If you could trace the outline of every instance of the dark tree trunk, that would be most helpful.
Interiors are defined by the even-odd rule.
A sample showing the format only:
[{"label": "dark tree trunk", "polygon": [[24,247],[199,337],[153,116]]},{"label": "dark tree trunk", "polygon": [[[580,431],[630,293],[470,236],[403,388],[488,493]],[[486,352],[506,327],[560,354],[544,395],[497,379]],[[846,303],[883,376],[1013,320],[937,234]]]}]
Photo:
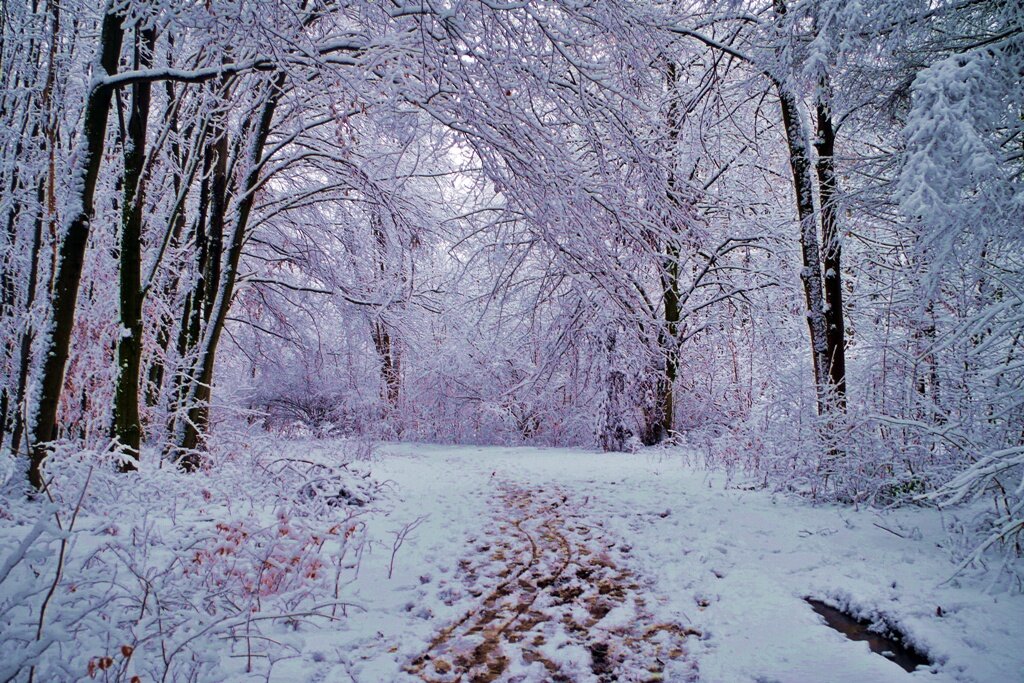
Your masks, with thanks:
[{"label": "dark tree trunk", "polygon": [[[825,82],[817,102],[817,131],[816,150],[819,156],[816,172],[822,209],[821,222],[827,249],[822,250],[818,236],[818,220],[814,205],[814,187],[807,133],[799,111],[797,98],[782,81],[772,76],[778,93],[786,133],[800,225],[800,237],[803,266],[801,274],[805,296],[806,311],[814,368],[818,415],[826,415],[845,408],[846,385],[845,378],[845,337],[841,283],[841,243],[838,229],[837,184],[834,163],[835,132],[825,98]],[[780,18],[786,14],[785,0],[772,0],[775,11]],[[822,252],[826,257],[826,272],[822,267]]]},{"label": "dark tree trunk", "polygon": [[[656,381],[657,413],[658,420],[645,442],[650,441],[652,445],[670,436],[674,428],[674,391],[678,369],[679,324],[681,319],[679,281],[679,262],[681,253],[679,246],[680,231],[678,225],[670,218],[669,233],[664,247],[660,272],[662,295],[663,319],[658,338],[662,364],[660,375]],[[678,141],[682,123],[681,119],[678,88],[678,69],[674,60],[667,60],[667,85],[669,92],[669,101],[666,119],[667,130],[669,167],[666,192],[669,203],[682,211],[684,206],[678,179]]]},{"label": "dark tree trunk", "polygon": [[[8,209],[6,227],[7,249],[11,255],[0,264],[0,321],[9,321],[12,327],[17,326],[17,315],[18,301],[16,264],[12,260],[18,248],[18,224],[23,211],[23,203],[18,196],[24,189],[24,180],[16,167],[11,167],[9,183],[5,183],[4,190],[12,200]],[[11,385],[12,374],[0,382],[0,449],[4,443],[17,411],[17,400],[11,401],[11,394],[14,389]],[[2,341],[2,357],[0,368],[6,365],[13,366],[16,350],[16,343],[13,337]],[[23,150],[22,140],[28,128],[28,116],[26,116],[21,129],[21,136],[15,146],[15,158],[20,158]],[[35,138],[39,131],[38,124],[33,127],[31,139]],[[37,192],[37,199],[41,200]]]},{"label": "dark tree trunk", "polygon": [[228,165],[229,147],[227,130],[219,125],[215,132],[212,162],[208,212],[205,239],[202,278],[202,288],[197,290],[200,294],[192,304],[198,308],[203,326],[209,322],[213,308],[215,297],[220,285],[224,244],[224,233],[229,202],[228,189]]},{"label": "dark tree trunk", "polygon": [[[0,321],[9,321],[12,327],[17,324],[17,290],[15,278],[15,264],[5,260],[0,266]],[[17,412],[17,401],[11,401],[11,394],[14,389],[11,385],[11,376],[7,376],[0,384],[0,448],[2,448],[8,432],[8,428],[12,426],[13,414]],[[15,199],[8,210],[6,231],[7,237],[7,248],[12,255],[16,252],[18,245],[18,223],[22,210],[22,202]],[[13,337],[3,341],[2,356],[0,367],[7,365],[13,366],[16,349],[16,343]],[[12,169],[10,182],[4,190],[13,198],[21,188],[22,182],[16,169]],[[16,145],[15,158],[20,158],[22,147],[20,140]]]},{"label": "dark tree trunk", "polygon": [[200,371],[198,362],[199,346],[208,322],[219,281],[224,222],[228,203],[227,190],[227,171],[228,143],[227,132],[218,118],[211,127],[209,143],[205,148],[199,198],[199,211],[193,232],[195,263],[195,281],[185,300],[177,344],[179,368],[175,376],[171,396],[169,432],[176,447],[182,443],[185,435],[189,400]]},{"label": "dark tree trunk", "polygon": [[608,333],[605,342],[609,368],[605,381],[605,393],[603,409],[598,430],[598,440],[602,449],[607,452],[624,452],[629,449],[628,443],[633,434],[625,420],[626,409],[624,405],[626,385],[626,375],[617,362],[617,336],[614,329]]},{"label": "dark tree trunk", "polygon": [[[818,223],[814,205],[814,179],[812,175],[808,136],[800,114],[797,98],[780,78],[772,76],[778,95],[787,141],[791,171],[799,221],[802,262],[801,278],[805,296],[806,315],[813,361],[818,413],[823,415],[829,411],[829,361],[820,247],[818,236]],[[776,16],[783,17],[787,11],[785,0],[772,0]]]},{"label": "dark tree trunk", "polygon": [[846,411],[846,401],[845,327],[843,301],[841,258],[841,236],[839,228],[838,183],[834,159],[836,137],[830,109],[827,103],[828,83],[823,80],[821,93],[816,107],[817,137],[815,144],[817,155],[816,169],[818,180],[822,230],[824,279],[824,312],[826,327],[826,342],[831,395],[830,399],[837,410]]},{"label": "dark tree trunk", "polygon": [[178,355],[182,366],[175,376],[171,411],[172,417],[185,400],[188,389],[188,372],[190,357],[198,345],[204,320],[203,314],[206,309],[208,265],[209,255],[209,210],[212,203],[210,197],[210,173],[212,168],[218,167],[218,160],[226,151],[226,142],[221,140],[224,130],[214,131],[212,141],[205,148],[198,204],[198,215],[192,230],[195,280],[185,299],[177,343]]},{"label": "dark tree trunk", "polygon": [[[37,211],[35,216],[30,254],[29,274],[24,305],[24,310],[30,313],[35,302],[38,285],[40,254],[44,222],[49,223],[49,230],[53,233],[56,214],[56,174],[57,122],[51,112],[55,82],[58,43],[56,39],[60,32],[60,6],[56,3],[49,3],[47,8],[50,15],[50,34],[53,38],[50,43],[45,84],[41,93],[40,114],[43,119],[43,129],[48,161],[47,171],[39,177],[36,185]],[[18,376],[11,442],[11,453],[19,453],[25,430],[25,401],[31,368],[33,339],[35,334],[30,317],[21,332],[19,345]]]},{"label": "dark tree trunk", "polygon": [[913,336],[914,342],[911,352],[917,359],[914,363],[913,370],[919,405],[916,411],[917,419],[932,419],[942,423],[945,419],[940,406],[940,384],[934,348],[937,336],[934,301],[929,297],[920,314],[922,318],[913,327]]},{"label": "dark tree trunk", "polygon": [[[396,408],[399,403],[401,383],[400,366],[401,362],[398,348],[388,325],[381,314],[372,322],[371,336],[381,363],[381,396],[390,411]],[[375,214],[371,217],[372,231],[377,249],[377,270],[383,282],[387,273],[388,261],[388,238],[379,215]]]},{"label": "dark tree trunk", "polygon": [[158,327],[155,338],[158,349],[158,354],[151,354],[148,368],[146,374],[146,387],[144,399],[147,407],[152,408],[159,405],[165,378],[165,357],[170,347],[172,319],[161,316],[157,323]]},{"label": "dark tree trunk", "polygon": [[[28,323],[22,331],[20,341],[17,390],[15,404],[16,408],[14,416],[11,440],[11,452],[19,453],[24,430],[24,418],[20,408],[24,403],[31,366],[31,349],[34,332]],[[39,212],[34,223],[32,241],[30,266],[25,305],[25,310],[31,310],[35,300],[38,276],[39,255],[41,244],[43,225],[46,216],[44,207],[46,179],[40,178],[37,193],[39,201]]]},{"label": "dark tree trunk", "polygon": [[[79,158],[75,168],[74,188],[67,225],[59,242],[52,294],[52,308],[43,339],[44,360],[40,381],[40,397],[34,412],[28,480],[34,488],[43,489],[41,466],[47,452],[47,444],[57,438],[57,415],[63,387],[65,368],[69,353],[79,288],[93,211],[95,189],[101,164],[112,93],[110,88],[94,84],[87,98]],[[98,69],[93,78],[116,74],[124,32],[119,13],[110,4],[103,19],[98,52]]]},{"label": "dark tree trunk", "polygon": [[806,315],[812,352],[819,415],[828,412],[829,361],[821,270],[820,251],[816,215],[813,198],[813,182],[807,145],[808,141],[801,121],[796,98],[780,86],[779,96],[789,149],[790,162],[799,219],[802,262],[801,278],[805,295]]},{"label": "dark tree trunk", "polygon": [[664,372],[660,394],[660,413],[661,419],[659,439],[668,438],[674,429],[674,389],[678,372],[678,331],[680,320],[678,281],[678,250],[673,250],[666,259],[666,272],[663,276],[664,284],[664,319],[665,327],[664,338],[661,345],[664,356]]},{"label": "dark tree trunk", "polygon": [[[145,199],[145,184],[144,169],[147,127],[150,105],[150,82],[141,82],[132,86],[131,107],[125,144],[124,165],[124,190],[120,242],[120,299],[121,331],[117,347],[117,368],[112,429],[111,434],[127,457],[121,464],[121,470],[136,470],[142,439],[142,428],[139,413],[139,381],[143,340],[141,262],[142,219]],[[135,32],[135,68],[147,68],[151,65],[156,36],[155,30],[151,28]]]},{"label": "dark tree trunk", "polygon": [[245,241],[246,231],[260,178],[263,153],[286,77],[283,72],[276,76],[271,84],[247,153],[247,171],[241,186],[230,241],[227,245],[226,257],[217,293],[211,304],[211,312],[195,367],[198,371],[194,376],[186,406],[187,416],[179,445],[179,463],[185,470],[194,470],[201,464],[197,449],[201,437],[207,430],[209,418],[209,404],[216,352],[234,293],[238,267]]},{"label": "dark tree trunk", "polygon": [[[172,186],[176,201],[167,229],[165,248],[172,244],[178,244],[185,230],[186,223],[185,202],[198,162],[193,156],[189,164],[191,172],[186,172],[183,166],[184,157],[179,140],[178,105],[174,84],[168,81],[165,85],[167,107],[164,119],[171,133],[170,155],[175,164],[172,180]],[[173,318],[169,314],[160,316],[157,322],[156,342],[159,351],[151,356],[147,375],[146,406],[153,407],[159,404],[165,380],[167,355],[172,337]],[[181,281],[179,271],[175,269],[161,289],[166,300],[171,300]],[[181,329],[186,331],[189,314],[188,297],[186,299]],[[197,144],[200,154],[206,157],[202,134]],[[168,36],[169,53],[174,47],[173,36]],[[186,132],[193,128],[186,125]],[[205,206],[201,206],[200,211],[205,211]],[[154,283],[147,283],[147,287]]]},{"label": "dark tree trunk", "polygon": [[383,320],[377,319],[372,323],[371,334],[376,350],[381,362],[382,397],[386,402],[390,409],[394,409],[398,404],[400,396],[400,358],[387,325]]},{"label": "dark tree trunk", "polygon": [[[38,47],[36,34],[31,35],[25,48],[32,57],[27,74],[19,70],[11,92],[24,91],[25,95],[14,102],[23,110],[18,140],[15,145],[14,158],[21,160],[26,142],[36,141],[40,134],[46,132],[45,139],[52,141],[48,120],[54,80],[57,39],[59,28],[59,8],[51,2],[47,9],[50,21],[51,40],[47,58],[45,84],[39,96],[38,107],[34,108],[29,93],[35,85],[33,77],[41,65],[43,56]],[[20,384],[22,371],[29,371],[23,364],[19,341],[25,335],[14,335],[3,341],[3,363],[12,371],[0,385],[0,448],[4,443],[8,430],[12,433],[11,452],[17,453],[21,435],[23,418],[21,412],[23,392],[11,384],[17,375]],[[26,175],[20,164],[12,164],[0,173],[4,188],[11,199],[7,212],[7,233],[9,253],[13,256],[18,250],[19,235],[18,224],[26,212],[23,200],[19,195],[34,186],[36,190],[36,216],[43,212],[45,173],[31,172]],[[21,278],[20,264],[5,259],[0,276],[0,320],[9,319],[13,329],[29,325],[29,315],[20,324],[17,320],[19,305],[18,282]],[[29,256],[34,280],[26,285],[33,293],[27,296],[21,311],[28,315],[34,296],[38,241],[34,241]],[[7,98],[0,99],[0,119],[10,122]],[[8,74],[10,64],[0,64],[0,73]],[[3,39],[0,37],[0,54],[8,54],[3,51]],[[0,33],[5,23],[0,19]],[[38,10],[33,3],[32,12]]]}]

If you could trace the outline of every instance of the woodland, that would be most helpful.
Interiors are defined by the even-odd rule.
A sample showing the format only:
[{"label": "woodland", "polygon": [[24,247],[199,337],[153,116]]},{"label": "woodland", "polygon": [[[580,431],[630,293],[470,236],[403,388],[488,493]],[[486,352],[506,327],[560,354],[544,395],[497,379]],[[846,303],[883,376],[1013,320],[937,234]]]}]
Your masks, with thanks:
[{"label": "woodland", "polygon": [[[813,501],[850,507],[974,506],[959,529],[958,567],[983,567],[990,580],[1020,591],[1024,508],[1024,4],[1010,0],[0,0],[0,453],[4,509],[35,509],[63,530],[83,503],[91,476],[113,489],[146,488],[147,476],[169,476],[196,496],[247,438],[338,439],[356,449],[394,442],[583,448],[618,453],[687,451],[707,468]],[[23,542],[0,568],[1,584],[29,551]],[[32,646],[44,647],[42,614]]]}]

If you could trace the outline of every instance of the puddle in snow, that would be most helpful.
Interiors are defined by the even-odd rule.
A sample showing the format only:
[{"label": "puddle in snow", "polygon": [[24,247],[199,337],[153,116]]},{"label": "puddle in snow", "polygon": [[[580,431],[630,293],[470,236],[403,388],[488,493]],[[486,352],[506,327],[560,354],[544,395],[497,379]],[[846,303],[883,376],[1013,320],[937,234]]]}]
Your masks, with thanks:
[{"label": "puddle in snow", "polygon": [[868,642],[870,650],[885,657],[911,673],[919,666],[930,666],[931,662],[923,655],[903,643],[898,634],[883,635],[870,630],[871,622],[857,619],[818,600],[807,598],[806,602],[820,615],[824,617],[829,626],[845,635],[851,640]]}]

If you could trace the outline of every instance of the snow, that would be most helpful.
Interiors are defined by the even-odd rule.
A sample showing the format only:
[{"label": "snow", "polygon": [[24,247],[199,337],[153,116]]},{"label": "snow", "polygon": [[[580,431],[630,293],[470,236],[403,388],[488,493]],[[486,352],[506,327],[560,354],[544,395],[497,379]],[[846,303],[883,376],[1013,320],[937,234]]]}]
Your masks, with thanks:
[{"label": "snow", "polygon": [[[912,642],[940,663],[936,673],[916,673],[931,680],[1014,680],[1024,668],[1019,642],[1024,628],[1024,600],[1019,596],[985,596],[980,587],[948,582],[952,569],[941,519],[934,510],[852,511],[836,507],[816,507],[767,493],[724,488],[720,477],[686,467],[672,457],[528,449],[410,446],[390,448],[375,470],[396,481],[410,511],[431,510],[430,528],[409,548],[442,583],[451,575],[451,558],[467,556],[499,485],[556,482],[583,504],[587,523],[630,547],[631,568],[651,582],[644,591],[663,614],[703,633],[703,639],[687,643],[705,681],[906,680],[903,670],[826,626],[802,599],[810,595],[863,613],[882,612],[904,629]],[[445,612],[430,591],[413,584],[416,562],[406,559],[409,584],[440,619]],[[601,629],[629,621],[629,608],[619,606],[598,623]],[[384,639],[403,642],[419,628]],[[395,655],[389,675],[396,675],[403,658]],[[394,655],[415,651],[419,644],[411,643]],[[903,539],[875,524],[903,533]],[[934,616],[941,605],[944,617]]]},{"label": "snow", "polygon": [[[822,506],[748,487],[726,487],[724,476],[691,466],[685,454],[650,449],[634,454],[602,454],[583,450],[384,444],[373,461],[344,468],[349,494],[337,517],[365,523],[358,569],[342,575],[339,598],[350,605],[336,622],[276,623],[262,633],[288,650],[268,668],[264,659],[245,673],[245,645],[214,638],[205,655],[220,657],[221,680],[348,681],[455,680],[460,656],[492,667],[502,681],[574,680],[767,681],[1015,681],[1024,669],[1024,595],[986,594],[984,581],[967,576],[954,578],[947,517],[932,509],[873,510]],[[861,616],[894,624],[937,664],[911,674],[830,628],[803,600],[812,596]],[[107,543],[148,528],[147,544],[176,529],[181,553],[187,539],[202,535],[181,530],[197,525],[213,531],[218,492],[206,511],[177,510],[172,520],[121,515],[115,528],[99,506],[84,511],[76,529],[91,529]],[[226,503],[237,519],[283,520],[280,500],[257,491]],[[306,461],[337,459],[345,447],[339,442],[279,442],[285,457]],[[0,515],[0,549],[6,556],[27,536],[23,509]],[[164,492],[151,486],[139,501],[173,495],[173,482],[188,484],[201,475],[163,474]],[[363,501],[353,488],[362,480],[373,497]],[[59,657],[76,657],[65,645]],[[304,524],[292,514],[291,528]]]}]

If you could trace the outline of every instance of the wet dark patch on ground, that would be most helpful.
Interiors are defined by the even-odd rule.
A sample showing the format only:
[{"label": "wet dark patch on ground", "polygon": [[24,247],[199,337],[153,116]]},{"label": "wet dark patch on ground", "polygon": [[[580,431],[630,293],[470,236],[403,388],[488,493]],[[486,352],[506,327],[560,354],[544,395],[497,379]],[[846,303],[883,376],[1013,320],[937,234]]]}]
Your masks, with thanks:
[{"label": "wet dark patch on ground", "polygon": [[922,653],[907,643],[905,637],[890,625],[874,623],[866,620],[856,618],[823,602],[807,597],[806,602],[813,608],[815,612],[822,616],[830,627],[844,634],[848,638],[855,641],[866,641],[871,651],[883,656],[897,664],[907,671],[912,672],[920,666],[931,666],[932,662]]}]

